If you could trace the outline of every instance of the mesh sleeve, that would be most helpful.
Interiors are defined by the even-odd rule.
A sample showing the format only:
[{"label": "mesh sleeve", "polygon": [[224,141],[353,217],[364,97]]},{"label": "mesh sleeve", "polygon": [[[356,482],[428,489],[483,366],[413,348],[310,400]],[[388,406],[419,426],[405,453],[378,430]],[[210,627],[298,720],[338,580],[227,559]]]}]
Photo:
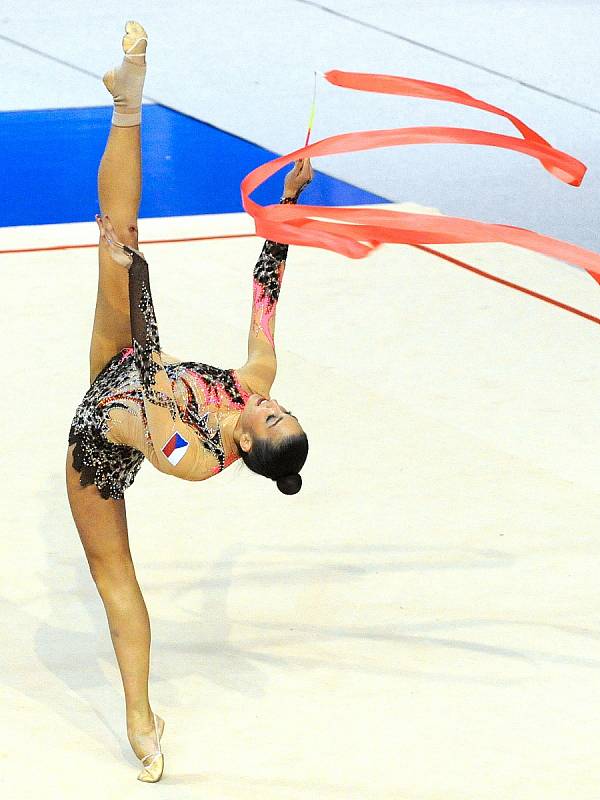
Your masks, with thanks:
[{"label": "mesh sleeve", "polygon": [[[192,428],[182,420],[174,396],[172,383],[163,366],[157,323],[151,293],[148,266],[147,262],[135,251],[124,248],[133,258],[129,271],[129,294],[133,355],[141,383],[149,435],[156,458],[155,465],[160,471],[191,479],[210,469],[205,451]],[[173,455],[174,442],[181,452],[182,442],[174,435],[180,436],[185,444],[184,455],[176,461]]]}]

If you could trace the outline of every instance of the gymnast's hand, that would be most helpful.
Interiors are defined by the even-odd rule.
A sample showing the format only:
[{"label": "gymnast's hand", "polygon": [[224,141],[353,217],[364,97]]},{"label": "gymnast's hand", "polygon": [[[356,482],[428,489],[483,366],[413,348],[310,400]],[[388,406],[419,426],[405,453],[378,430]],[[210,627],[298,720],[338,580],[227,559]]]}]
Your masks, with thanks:
[{"label": "gymnast's hand", "polygon": [[290,198],[297,199],[304,188],[312,181],[313,175],[310,159],[301,159],[296,162],[293,169],[286,175],[284,186],[284,191],[283,198]]},{"label": "gymnast's hand", "polygon": [[96,214],[96,219],[100,232],[101,239],[107,246],[110,252],[112,259],[117,263],[129,269],[133,261],[133,253],[137,254],[145,261],[144,254],[133,248],[127,247],[118,241],[113,226],[107,214],[102,217]]}]

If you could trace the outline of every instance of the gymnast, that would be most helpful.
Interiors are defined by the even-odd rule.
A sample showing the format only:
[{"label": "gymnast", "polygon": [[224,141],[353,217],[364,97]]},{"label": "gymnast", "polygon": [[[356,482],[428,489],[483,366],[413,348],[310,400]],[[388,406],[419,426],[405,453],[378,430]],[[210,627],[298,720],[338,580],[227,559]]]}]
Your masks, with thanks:
[{"label": "gymnast", "polygon": [[[106,73],[103,81],[115,101],[112,124],[97,176],[101,215],[96,218],[100,230],[98,290],[90,352],[90,387],[77,409],[70,428],[66,465],[67,492],[72,514],[95,582],[104,605],[124,688],[128,740],[143,765],[137,779],[152,783],[161,779],[164,763],[160,743],[165,721],[151,710],[148,692],[150,629],[148,614],[136,577],[129,547],[124,492],[132,483],[145,457],[161,472],[195,482],[212,477],[241,457],[254,472],[276,481],[280,492],[293,495],[302,487],[299,472],[307,458],[308,440],[296,417],[269,395],[277,371],[273,337],[276,309],[288,246],[267,240],[253,272],[253,298],[247,361],[240,369],[223,369],[196,362],[181,361],[161,351],[149,280],[148,265],[138,247],[137,217],[141,189],[140,108],[146,67],[147,34],[139,23],[128,21],[122,43],[124,54],[122,65]],[[310,161],[298,161],[285,180],[282,203],[295,203],[312,176]]]}]

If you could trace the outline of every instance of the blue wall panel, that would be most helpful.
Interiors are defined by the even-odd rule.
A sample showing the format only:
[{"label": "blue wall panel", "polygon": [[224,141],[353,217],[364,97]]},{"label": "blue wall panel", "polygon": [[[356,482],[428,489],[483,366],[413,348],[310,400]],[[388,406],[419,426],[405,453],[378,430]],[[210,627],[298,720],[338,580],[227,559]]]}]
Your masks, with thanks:
[{"label": "blue wall panel", "polygon": [[[58,223],[92,220],[97,210],[96,172],[110,126],[111,109],[104,107],[0,113],[0,173],[2,180],[0,199],[0,226]],[[160,105],[148,105],[143,109],[143,189],[140,217],[154,217],[242,211],[239,184],[246,173],[277,155],[250,142]],[[386,202],[383,198],[318,172],[313,182],[303,195],[305,202],[329,205],[341,205]],[[262,203],[277,202],[280,197],[285,169],[253,194],[253,198]]]}]

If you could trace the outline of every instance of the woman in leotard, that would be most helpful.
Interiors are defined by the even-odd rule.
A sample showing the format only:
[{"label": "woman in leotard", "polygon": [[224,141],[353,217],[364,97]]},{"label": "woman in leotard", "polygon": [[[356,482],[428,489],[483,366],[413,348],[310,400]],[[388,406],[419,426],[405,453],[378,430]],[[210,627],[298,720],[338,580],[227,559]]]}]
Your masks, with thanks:
[{"label": "woman in leotard", "polygon": [[[296,417],[269,395],[277,368],[273,338],[276,308],[287,255],[287,245],[266,241],[253,272],[253,303],[246,364],[239,369],[222,369],[197,362],[181,361],[161,351],[146,261],[138,249],[137,222],[141,185],[140,122],[147,36],[140,24],[129,21],[123,38],[124,62],[103,77],[115,103],[111,129],[98,174],[100,208],[99,283],[90,354],[90,386],[71,422],[66,468],[67,490],[71,508],[93,577],[105,607],[124,688],[128,739],[143,767],[137,778],[154,783],[162,776],[164,762],[160,746],[164,721],[151,710],[148,694],[150,627],[146,608],[135,574],[128,543],[124,490],[131,485],[145,456],[159,471],[191,481],[207,480],[241,457],[252,470],[276,481],[281,492],[295,494],[301,487],[299,472],[307,457],[308,441]],[[286,177],[282,203],[294,203],[312,176],[310,161],[298,162]]]}]

